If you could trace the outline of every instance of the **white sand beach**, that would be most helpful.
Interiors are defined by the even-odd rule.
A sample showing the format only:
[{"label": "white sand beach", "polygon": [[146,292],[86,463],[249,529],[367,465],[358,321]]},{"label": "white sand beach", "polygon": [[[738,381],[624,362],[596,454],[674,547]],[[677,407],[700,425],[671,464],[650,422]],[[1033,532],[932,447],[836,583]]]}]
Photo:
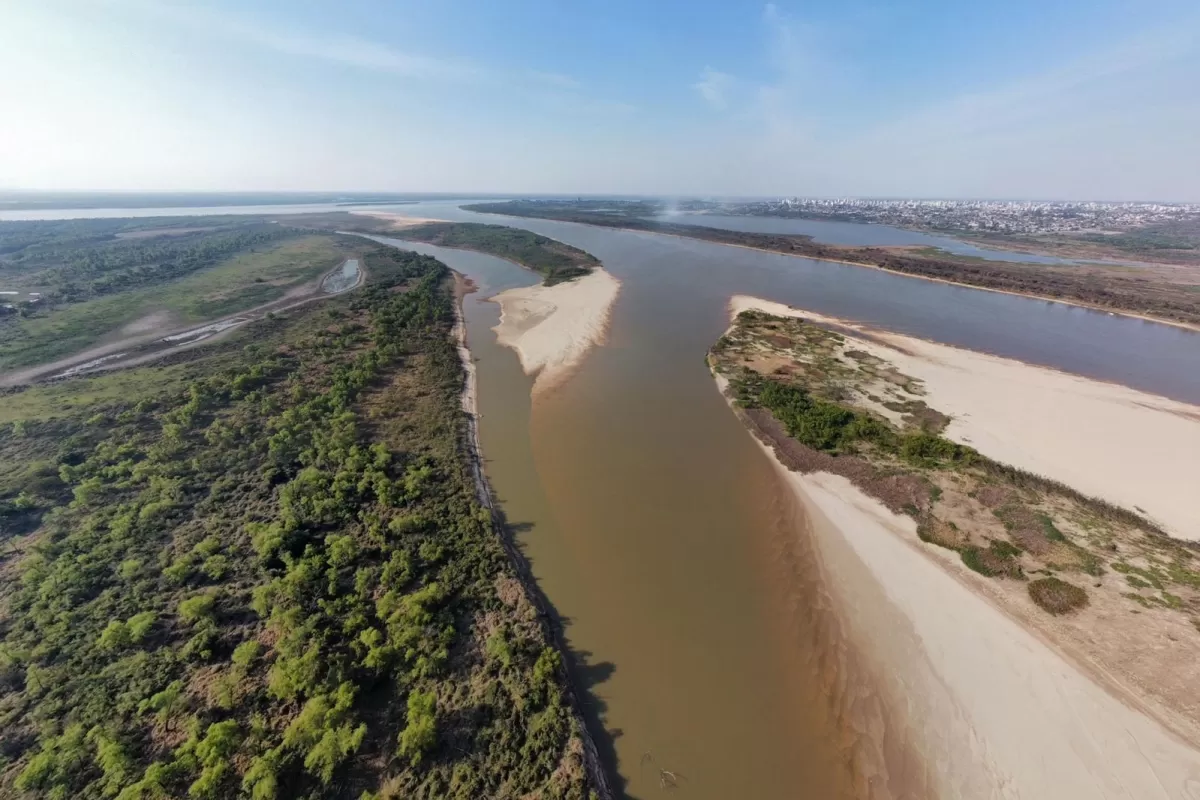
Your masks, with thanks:
[{"label": "white sand beach", "polygon": [[1200,540],[1200,504],[1195,495],[1200,482],[1200,408],[1114,384],[1110,384],[1016,361],[896,334],[746,296],[735,296],[729,304],[733,315],[750,308],[785,316],[799,316],[871,335],[860,342],[861,348],[891,362],[903,373],[924,381],[930,405],[953,418],[943,435],[972,447],[993,459],[1057,480],[1079,491],[1129,509],[1140,511],[1178,539]]},{"label": "white sand beach", "polygon": [[551,286],[538,285],[507,290],[490,298],[501,305],[501,319],[495,330],[500,343],[515,349],[525,374],[536,374],[533,390],[536,394],[551,388],[566,377],[592,347],[603,342],[607,330],[610,310],[620,291],[620,281],[602,268],[596,268],[588,276]]}]

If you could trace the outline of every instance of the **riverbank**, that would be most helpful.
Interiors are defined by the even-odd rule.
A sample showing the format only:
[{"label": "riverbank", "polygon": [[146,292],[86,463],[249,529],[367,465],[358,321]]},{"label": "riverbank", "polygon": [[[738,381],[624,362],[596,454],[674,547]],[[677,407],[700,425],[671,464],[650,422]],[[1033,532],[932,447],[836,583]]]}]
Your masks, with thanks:
[{"label": "riverbank", "polygon": [[[1112,307],[1049,295],[1005,289],[889,268],[880,265],[828,256],[813,256],[785,253],[773,248],[742,244],[718,242],[726,246],[780,255],[785,255],[875,270],[905,277],[966,288],[1062,304],[1170,326],[1200,333],[1200,324],[1192,323],[1138,312],[1117,307]],[[684,239],[701,238],[677,233],[659,233],[661,235]],[[619,228],[633,232],[645,232],[635,228]]]},{"label": "riverbank", "polygon": [[570,374],[592,347],[602,344],[607,335],[610,311],[620,291],[620,281],[598,266],[587,276],[551,286],[541,285],[507,290],[490,298],[501,305],[500,323],[494,328],[500,343],[515,350],[525,373],[536,376],[533,389],[535,395],[549,390]]},{"label": "riverbank", "polygon": [[529,563],[509,532],[484,471],[478,424],[477,371],[469,348],[464,303],[465,296],[477,290],[471,278],[453,270],[455,320],[453,335],[464,375],[461,403],[466,423],[466,432],[464,444],[475,489],[477,502],[489,513],[492,526],[506,553],[527,600],[536,608],[547,636],[562,657],[558,670],[558,676],[570,705],[570,712],[580,744],[581,758],[596,800],[614,800],[614,795],[591,731],[588,727],[582,710],[584,695],[565,665],[571,654],[561,625],[537,583]]},{"label": "riverbank", "polygon": [[[929,514],[899,513],[863,488],[872,484],[851,470],[848,477],[813,468],[819,462],[762,410],[738,407],[722,368],[738,362],[772,374],[805,375],[804,365],[787,365],[773,351],[739,349],[737,359],[716,347],[709,360],[723,395],[760,444],[805,511],[812,536],[857,643],[874,659],[888,705],[906,712],[898,734],[926,757],[928,778],[942,797],[1186,798],[1200,782],[1195,680],[1178,678],[1200,653],[1200,641],[1185,615],[1132,603],[1118,562],[1094,577],[1090,606],[1063,617],[1048,615],[1026,596],[1024,580],[985,577],[967,567],[966,558],[928,535]],[[879,346],[874,336],[852,339],[850,359],[871,366],[871,373],[923,400],[911,409],[936,420],[924,400],[941,409],[938,387],[879,361],[866,348]],[[961,508],[968,501],[954,498],[954,484],[969,478],[925,473],[939,483],[937,497]],[[800,311],[739,297],[734,314],[757,306],[765,312],[794,318]],[[959,516],[963,532],[984,520]],[[881,588],[887,600],[863,603]],[[778,341],[783,335],[778,327],[763,334]],[[1126,559],[1135,560],[1122,538],[1120,547]],[[744,335],[726,348],[746,344]],[[858,387],[852,383],[840,391],[854,393]]]},{"label": "riverbank", "polygon": [[[904,734],[925,758],[928,781],[941,798],[1044,798],[1091,800],[1126,798],[1188,798],[1200,777],[1200,754],[1133,706],[1127,705],[1045,644],[1041,638],[998,608],[970,586],[970,577],[926,557],[912,520],[893,514],[840,477],[826,474],[803,475],[786,469],[771,452],[772,461],[806,510],[813,535],[855,628],[855,641],[872,653],[887,683],[876,688],[908,712]],[[837,579],[854,574],[854,567],[839,564],[829,553],[845,549],[886,593],[888,609],[855,608],[855,585]]]}]

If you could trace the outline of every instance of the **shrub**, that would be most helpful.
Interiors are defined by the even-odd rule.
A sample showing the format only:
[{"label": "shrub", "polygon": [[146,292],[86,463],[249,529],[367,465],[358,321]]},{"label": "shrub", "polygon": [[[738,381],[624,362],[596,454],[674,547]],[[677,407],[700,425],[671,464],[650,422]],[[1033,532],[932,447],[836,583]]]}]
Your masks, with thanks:
[{"label": "shrub", "polygon": [[1084,589],[1054,577],[1048,577],[1032,581],[1028,586],[1029,595],[1038,606],[1052,614],[1059,615],[1068,613],[1086,606],[1088,602],[1087,594]]},{"label": "shrub", "polygon": [[993,540],[986,549],[971,545],[965,546],[959,551],[963,562],[970,569],[987,577],[999,577],[1022,578],[1023,572],[1016,558],[1020,550],[1008,542]]},{"label": "shrub", "polygon": [[413,766],[419,763],[424,754],[430,751],[436,742],[436,695],[432,692],[422,692],[414,691],[409,695],[407,703],[407,726],[401,733],[399,740],[398,755],[408,757]]},{"label": "shrub", "polygon": [[125,622],[118,620],[111,620],[103,631],[98,641],[99,646],[103,649],[108,650],[114,650],[122,648],[128,645],[131,640],[130,632]]},{"label": "shrub", "polygon": [[215,605],[215,598],[213,594],[205,593],[192,596],[180,602],[178,609],[179,616],[184,622],[193,623],[212,617]]},{"label": "shrub", "polygon": [[130,639],[134,643],[141,643],[145,639],[157,618],[155,612],[147,611],[135,615],[129,618],[126,622]]}]

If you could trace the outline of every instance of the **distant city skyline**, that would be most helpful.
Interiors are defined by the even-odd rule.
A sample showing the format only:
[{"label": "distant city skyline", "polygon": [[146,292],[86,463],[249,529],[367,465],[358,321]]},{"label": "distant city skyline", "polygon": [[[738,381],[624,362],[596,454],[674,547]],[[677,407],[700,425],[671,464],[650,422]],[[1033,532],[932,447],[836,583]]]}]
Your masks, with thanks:
[{"label": "distant city skyline", "polygon": [[949,0],[915,0],[902,6],[877,2],[720,2],[713,0],[560,4],[550,0],[330,3],[122,0],[11,0],[0,13],[0,110],[0,187],[23,190],[390,192],[505,195],[560,194],[771,198],[1200,202],[1200,13],[1193,2],[1106,0],[963,5]]}]

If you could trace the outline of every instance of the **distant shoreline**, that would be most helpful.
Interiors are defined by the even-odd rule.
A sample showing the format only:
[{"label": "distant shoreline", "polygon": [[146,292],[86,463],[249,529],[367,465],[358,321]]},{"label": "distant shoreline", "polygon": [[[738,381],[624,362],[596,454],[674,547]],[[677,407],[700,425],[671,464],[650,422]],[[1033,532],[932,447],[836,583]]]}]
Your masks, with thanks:
[{"label": "distant shoreline", "polygon": [[[508,213],[498,210],[476,212],[523,219],[542,219],[640,233],[671,237],[809,260],[872,269],[891,274],[966,288],[1046,301],[1170,326],[1200,333],[1200,323],[1193,323],[1122,308],[1090,303],[1083,300],[981,285],[964,281],[889,268],[884,266],[825,255],[809,255],[784,251],[756,245],[723,241],[703,235],[703,231],[738,233],[715,228],[699,228],[697,232],[665,231],[634,227],[620,224],[604,225],[591,221],[575,220],[551,216],[538,216]],[[877,248],[887,252],[887,248]]]}]

